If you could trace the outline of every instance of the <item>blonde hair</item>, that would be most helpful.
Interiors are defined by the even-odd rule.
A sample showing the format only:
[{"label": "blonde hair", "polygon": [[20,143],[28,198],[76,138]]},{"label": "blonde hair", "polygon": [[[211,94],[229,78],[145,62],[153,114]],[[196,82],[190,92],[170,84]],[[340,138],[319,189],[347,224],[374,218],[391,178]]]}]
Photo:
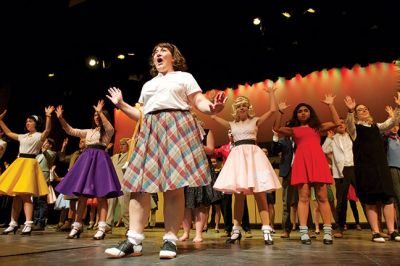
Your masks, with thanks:
[{"label": "blonde hair", "polygon": [[367,109],[369,113],[369,117],[365,120],[361,120],[364,121],[371,125],[374,123],[373,118],[370,113],[368,107],[362,104],[359,104],[355,106],[354,111],[354,117],[356,122],[360,121],[362,121],[358,119],[357,112],[357,107],[360,106],[365,106],[363,107],[367,108]]},{"label": "blonde hair", "polygon": [[240,97],[237,97],[232,105],[232,109],[233,109],[232,115],[235,121],[237,122],[240,120],[239,117],[237,113],[237,109],[239,106],[243,104],[247,105],[248,109],[247,114],[249,118],[253,118],[255,115],[255,113],[249,99],[247,97],[243,96],[238,96]]}]

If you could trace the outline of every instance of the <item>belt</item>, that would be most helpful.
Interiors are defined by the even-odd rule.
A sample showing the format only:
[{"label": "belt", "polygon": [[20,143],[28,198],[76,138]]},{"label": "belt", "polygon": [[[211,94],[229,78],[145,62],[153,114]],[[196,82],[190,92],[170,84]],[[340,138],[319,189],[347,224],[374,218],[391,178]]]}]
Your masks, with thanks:
[{"label": "belt", "polygon": [[157,110],[149,112],[148,114],[158,114],[162,112],[177,112],[175,111],[183,112],[187,112],[190,110],[176,109],[160,109],[162,110]]},{"label": "belt", "polygon": [[87,148],[92,148],[96,149],[105,150],[106,148],[106,146],[99,144],[93,144],[91,145],[87,145]]},{"label": "belt", "polygon": [[32,159],[36,158],[37,155],[33,154],[29,154],[21,153],[19,155],[20,158],[32,158]]},{"label": "belt", "polygon": [[244,140],[240,140],[235,142],[234,143],[235,146],[248,144],[252,145],[256,145],[256,140],[252,139],[242,139]]}]

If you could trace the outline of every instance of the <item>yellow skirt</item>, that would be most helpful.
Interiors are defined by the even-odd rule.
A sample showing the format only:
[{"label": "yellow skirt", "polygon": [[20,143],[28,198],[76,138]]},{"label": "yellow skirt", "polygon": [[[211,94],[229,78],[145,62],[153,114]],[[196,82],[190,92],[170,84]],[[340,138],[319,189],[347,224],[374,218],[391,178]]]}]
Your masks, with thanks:
[{"label": "yellow skirt", "polygon": [[0,177],[0,194],[5,194],[11,196],[15,196],[19,194],[30,194],[36,196],[42,196],[47,195],[49,191],[47,183],[42,171],[36,159],[28,158],[17,158],[6,170]]}]

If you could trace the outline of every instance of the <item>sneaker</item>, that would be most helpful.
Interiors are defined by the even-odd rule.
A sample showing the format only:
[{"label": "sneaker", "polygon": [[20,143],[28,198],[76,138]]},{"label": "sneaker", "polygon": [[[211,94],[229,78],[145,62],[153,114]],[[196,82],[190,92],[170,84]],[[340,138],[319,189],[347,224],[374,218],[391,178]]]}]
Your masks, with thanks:
[{"label": "sneaker", "polygon": [[142,254],[142,244],[136,245],[132,244],[127,238],[126,240],[122,241],[116,246],[105,250],[105,254],[111,257],[118,258],[120,258],[126,256],[141,256]]},{"label": "sneaker", "polygon": [[244,233],[245,238],[252,238],[253,236],[250,230],[246,231]]},{"label": "sneaker", "polygon": [[385,239],[378,233],[374,233],[372,237],[372,241],[375,242],[380,243],[384,243],[385,241]]},{"label": "sneaker", "polygon": [[400,241],[400,233],[396,231],[395,231],[390,234],[390,238],[389,239],[393,241]]},{"label": "sneaker", "polygon": [[171,259],[176,257],[177,253],[177,249],[176,244],[168,240],[164,240],[164,243],[161,249],[159,255],[161,260],[162,259]]}]

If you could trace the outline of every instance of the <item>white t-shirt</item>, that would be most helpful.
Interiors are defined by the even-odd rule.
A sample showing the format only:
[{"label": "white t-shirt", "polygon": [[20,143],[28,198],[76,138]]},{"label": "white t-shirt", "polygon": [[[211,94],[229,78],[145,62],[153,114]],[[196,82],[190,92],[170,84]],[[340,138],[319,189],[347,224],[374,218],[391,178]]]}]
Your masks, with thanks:
[{"label": "white t-shirt", "polygon": [[18,135],[18,140],[20,143],[19,149],[19,153],[30,154],[38,154],[41,150],[41,149],[43,142],[41,141],[41,137],[42,133],[40,132],[36,132],[31,134],[30,133],[22,134]]},{"label": "white t-shirt", "polygon": [[7,146],[7,142],[3,141],[5,140],[0,139],[0,159],[2,158],[5,152]]},{"label": "white t-shirt", "polygon": [[176,71],[174,72],[170,72],[164,75],[160,73],[155,77],[144,84],[139,100],[139,103],[143,104],[143,113],[148,114],[149,112],[166,109],[172,109],[189,110],[190,108],[188,96],[194,93],[202,91],[197,82],[191,74],[187,72]]}]

